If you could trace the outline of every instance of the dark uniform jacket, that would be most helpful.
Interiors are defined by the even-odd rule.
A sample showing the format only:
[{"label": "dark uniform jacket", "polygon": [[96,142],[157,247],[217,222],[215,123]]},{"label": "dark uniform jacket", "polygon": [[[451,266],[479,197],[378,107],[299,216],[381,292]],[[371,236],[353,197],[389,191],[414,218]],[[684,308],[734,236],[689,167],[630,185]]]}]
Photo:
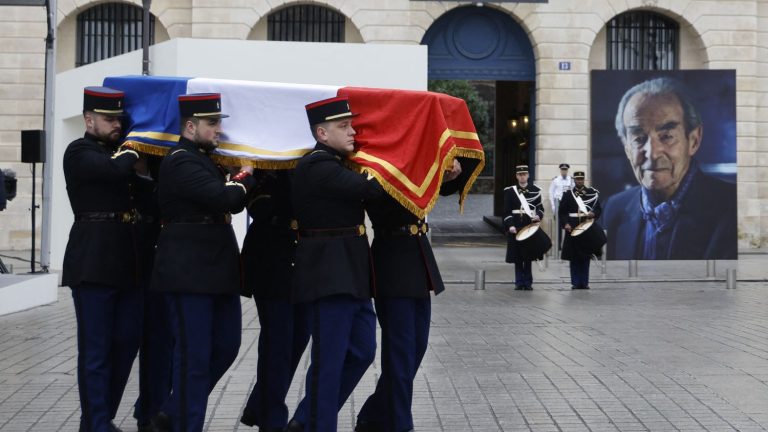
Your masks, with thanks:
[{"label": "dark uniform jacket", "polygon": [[[430,290],[438,294],[445,289],[432,249],[426,234],[427,226],[424,220],[419,218],[397,202],[394,198],[387,195],[382,199],[371,203],[367,208],[368,214],[372,222],[374,233],[372,252],[374,263],[376,287],[376,297],[401,297],[424,298],[429,297]],[[412,235],[412,229],[417,235]]]},{"label": "dark uniform jacket", "polygon": [[317,142],[314,150],[302,158],[294,172],[293,185],[293,204],[299,227],[299,239],[295,256],[295,268],[292,280],[292,299],[294,303],[311,301],[323,297],[341,294],[348,294],[361,299],[372,296],[371,261],[367,236],[350,234],[342,235],[333,234],[343,231],[347,232],[364,223],[364,200],[376,199],[382,195],[383,189],[376,181],[363,174],[355,173],[343,165],[341,154],[329,147]]},{"label": "dark uniform jacket", "polygon": [[244,270],[244,288],[241,294],[247,297],[253,296],[258,299],[290,299],[291,287],[290,281],[292,270],[293,257],[297,241],[297,233],[293,211],[291,196],[290,172],[285,169],[275,171],[259,171],[255,172],[256,185],[249,191],[247,209],[252,220],[243,244],[242,259]]},{"label": "dark uniform jacket", "polygon": [[[565,191],[562,196],[559,209],[560,229],[564,229],[565,225],[569,224],[572,229],[577,227],[581,223],[587,221],[586,215],[580,217],[571,215],[579,213],[579,208],[574,196],[581,198],[588,212],[594,213],[594,219],[597,220],[600,216],[602,209],[599,200],[599,191],[593,188],[585,186],[581,188],[576,187],[570,191]],[[562,246],[561,258],[565,260],[570,260],[578,258],[590,258],[593,253],[597,256],[603,255],[601,249],[589,251],[581,249],[575,245],[574,239],[569,233],[565,233]],[[592,229],[604,230],[598,225],[594,223]]]},{"label": "dark uniform jacket", "polygon": [[[520,201],[512,186],[504,189],[504,217],[503,222],[507,235],[508,243],[507,247],[506,262],[511,263],[521,258],[522,254],[521,246],[513,234],[509,233],[509,229],[512,225],[518,230],[532,223],[532,219],[523,211]],[[518,191],[522,192],[531,208],[533,208],[540,219],[542,219],[544,214],[544,209],[542,204],[540,188],[534,184],[529,183],[526,189],[521,189],[518,185]]]},{"label": "dark uniform jacket", "polygon": [[[63,285],[74,286],[86,283],[129,289],[136,288],[145,278],[138,258],[136,220],[126,218],[135,213],[137,195],[141,200],[152,198],[145,196],[153,193],[155,186],[153,181],[136,176],[133,167],[137,159],[134,153],[122,153],[114,157],[116,148],[99,142],[93,135],[85,134],[84,138],[73,141],[67,148],[64,155],[63,166],[69,199],[75,217],[64,256],[62,281]],[[82,220],[85,216],[91,220]]]},{"label": "dark uniform jacket", "polygon": [[[239,248],[234,231],[229,220],[229,214],[240,212],[245,206],[246,191],[242,184],[226,181],[223,171],[194,143],[182,137],[178,145],[171,150],[161,163],[159,178],[159,197],[162,225],[157,248],[151,289],[169,292],[220,294],[239,294],[241,289],[241,270]],[[244,181],[248,187],[253,184],[253,179],[248,176]]]},{"label": "dark uniform jacket", "polygon": [[[695,174],[683,200],[674,226],[667,256],[659,258],[676,260],[687,259],[737,259],[737,214],[736,185],[714,178],[699,171]],[[637,186],[611,197],[606,203],[603,221],[608,232],[607,258],[613,260],[642,259],[645,222],[643,218],[641,206],[641,186]]]}]

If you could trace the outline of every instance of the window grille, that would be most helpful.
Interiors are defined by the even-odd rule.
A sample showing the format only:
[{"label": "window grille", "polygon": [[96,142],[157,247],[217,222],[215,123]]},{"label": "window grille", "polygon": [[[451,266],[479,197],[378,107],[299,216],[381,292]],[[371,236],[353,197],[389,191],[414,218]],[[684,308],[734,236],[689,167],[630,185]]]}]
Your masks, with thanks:
[{"label": "window grille", "polygon": [[341,14],[326,7],[315,5],[298,5],[287,7],[268,15],[268,40],[281,41],[327,42],[344,42],[344,35],[345,17]]},{"label": "window grille", "polygon": [[608,24],[607,31],[607,70],[672,70],[678,68],[679,34],[679,24],[673,20],[656,13],[645,11],[634,11],[621,14],[612,19]]},{"label": "window grille", "polygon": [[[119,3],[105,3],[90,8],[77,15],[76,67],[84,65],[136,50],[142,48],[143,14],[143,8],[134,5]],[[150,15],[150,28],[149,41],[150,45],[154,44],[154,32],[155,20],[154,16]]]}]

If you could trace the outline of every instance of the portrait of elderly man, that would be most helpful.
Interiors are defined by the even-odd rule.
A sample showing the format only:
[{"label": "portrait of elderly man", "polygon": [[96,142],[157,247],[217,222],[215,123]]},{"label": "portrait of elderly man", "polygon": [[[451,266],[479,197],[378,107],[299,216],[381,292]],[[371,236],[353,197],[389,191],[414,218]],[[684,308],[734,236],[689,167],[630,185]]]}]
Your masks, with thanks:
[{"label": "portrait of elderly man", "polygon": [[634,86],[623,95],[616,114],[615,127],[634,175],[639,184],[612,196],[605,205],[603,221],[608,232],[607,259],[675,260],[692,259],[737,259],[737,230],[736,185],[704,173],[696,157],[704,144],[705,126],[699,111],[680,81],[665,76],[648,80]]}]

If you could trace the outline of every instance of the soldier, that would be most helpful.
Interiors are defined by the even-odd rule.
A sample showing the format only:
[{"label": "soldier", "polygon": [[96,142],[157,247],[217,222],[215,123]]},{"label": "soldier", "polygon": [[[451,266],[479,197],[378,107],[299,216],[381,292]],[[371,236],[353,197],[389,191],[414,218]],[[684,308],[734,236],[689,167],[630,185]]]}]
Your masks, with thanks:
[{"label": "soldier", "polygon": [[560,171],[560,175],[553,178],[549,190],[549,195],[553,216],[557,216],[558,205],[562,198],[563,193],[573,188],[574,186],[574,180],[568,173],[570,166],[566,163],[559,164]]},{"label": "soldier", "polygon": [[506,263],[515,263],[515,280],[516,290],[532,290],[532,259],[540,259],[540,252],[531,250],[527,245],[520,244],[515,237],[519,230],[531,224],[540,222],[544,214],[544,209],[542,204],[540,187],[528,183],[529,174],[527,165],[517,165],[516,170],[517,186],[512,186],[505,188],[504,197],[505,206],[503,223],[508,232],[508,242],[506,258]]},{"label": "soldier", "polygon": [[[381,373],[375,391],[365,402],[358,415],[355,431],[362,432],[409,431],[413,429],[412,404],[414,378],[427,348],[431,313],[431,291],[436,295],[445,289],[430,243],[427,238],[428,224],[413,214],[387,194],[385,199],[370,204],[367,208],[374,230],[374,238],[372,246],[376,281],[375,307],[382,332]],[[457,190],[455,180],[461,173],[461,166],[455,158],[452,167],[446,172],[440,194],[447,195]]]},{"label": "soldier", "polygon": [[309,339],[306,303],[291,304],[291,270],[298,232],[291,201],[291,184],[288,170],[257,171],[258,183],[249,194],[247,209],[252,219],[242,250],[244,269],[244,297],[254,296],[260,326],[256,383],[246,404],[240,422],[249,426],[259,426],[259,432],[282,432],[288,421],[288,412],[285,399],[295,372]]},{"label": "soldier", "polygon": [[71,142],[64,153],[63,166],[68,195],[74,215],[74,219],[64,257],[62,283],[72,289],[77,322],[78,358],[78,382],[81,410],[80,432],[120,431],[113,423],[141,339],[142,317],[142,291],[140,284],[145,276],[138,260],[137,242],[141,242],[136,225],[143,217],[136,209],[136,198],[144,199],[154,190],[155,184],[148,176],[137,152],[128,146],[117,148],[122,135],[123,92],[104,87],[87,87],[84,91],[83,116],[86,129],[84,137]]},{"label": "soldier", "polygon": [[[560,204],[559,213],[559,219],[566,234],[563,240],[561,259],[570,260],[571,289],[589,289],[589,270],[591,255],[600,253],[600,249],[591,250],[579,245],[571,234],[573,229],[583,222],[599,218],[601,211],[601,206],[599,200],[599,192],[594,188],[585,186],[585,173],[577,170],[574,174],[575,188],[563,194],[563,198]],[[596,226],[590,229],[603,229]]]},{"label": "soldier", "polygon": [[[223,170],[212,161],[209,155],[218,145],[222,119],[220,94],[215,93],[182,95],[178,97],[181,120],[181,136],[178,144],[163,160],[160,168],[159,199],[162,221],[151,288],[165,293],[174,340],[172,394],[166,405],[172,431],[201,431],[204,424],[208,395],[235,359],[239,351],[241,330],[240,277],[241,272],[239,248],[231,222],[231,213],[243,211],[247,190],[253,183],[252,168],[245,166],[227,181]],[[155,424],[165,428],[168,419],[163,418]]]},{"label": "soldier", "polygon": [[[551,205],[552,214],[558,227],[560,223],[558,217],[558,208],[562,198],[563,193],[573,188],[574,184],[573,178],[567,174],[570,167],[568,163],[562,163],[559,165],[560,171],[560,175],[553,178],[549,190],[549,197]],[[561,240],[561,231],[559,228],[555,236],[558,243],[559,244]]]},{"label": "soldier", "polygon": [[356,133],[352,126],[352,114],[347,98],[336,97],[307,105],[306,110],[312,133],[317,142],[313,151],[302,158],[295,170],[293,186],[293,205],[298,220],[299,238],[295,259],[292,298],[294,303],[308,302],[308,317],[312,336],[311,361],[306,380],[306,393],[286,431],[336,432],[338,411],[374,359],[376,346],[375,333],[375,316],[371,302],[371,259],[364,223],[364,201],[376,199],[382,195],[383,189],[370,175],[358,174],[345,167],[343,161],[354,149]]},{"label": "soldier", "polygon": [[[144,290],[144,314],[141,346],[139,352],[139,396],[134,404],[134,416],[137,420],[139,432],[155,432],[151,423],[152,418],[162,411],[163,405],[170,395],[171,385],[172,351],[173,343],[166,305],[163,293],[150,290],[151,274],[155,256],[155,248],[160,230],[160,211],[156,192],[136,201],[137,208],[144,218],[137,225],[140,241],[136,244],[140,251],[138,257],[144,270],[141,285]],[[147,169],[153,178],[157,179],[161,158],[157,156],[146,156]]]}]

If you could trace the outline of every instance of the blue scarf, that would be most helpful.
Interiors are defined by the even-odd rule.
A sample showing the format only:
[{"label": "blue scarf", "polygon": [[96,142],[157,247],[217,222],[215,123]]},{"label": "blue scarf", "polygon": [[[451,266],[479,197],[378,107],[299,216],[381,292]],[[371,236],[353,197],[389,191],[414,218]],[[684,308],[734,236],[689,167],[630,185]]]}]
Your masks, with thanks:
[{"label": "blue scarf", "polygon": [[664,259],[669,257],[672,232],[672,228],[676,223],[679,210],[695,175],[699,170],[697,162],[691,158],[691,164],[678,189],[668,201],[656,202],[646,188],[642,188],[641,203],[642,215],[645,223],[642,259]]}]

